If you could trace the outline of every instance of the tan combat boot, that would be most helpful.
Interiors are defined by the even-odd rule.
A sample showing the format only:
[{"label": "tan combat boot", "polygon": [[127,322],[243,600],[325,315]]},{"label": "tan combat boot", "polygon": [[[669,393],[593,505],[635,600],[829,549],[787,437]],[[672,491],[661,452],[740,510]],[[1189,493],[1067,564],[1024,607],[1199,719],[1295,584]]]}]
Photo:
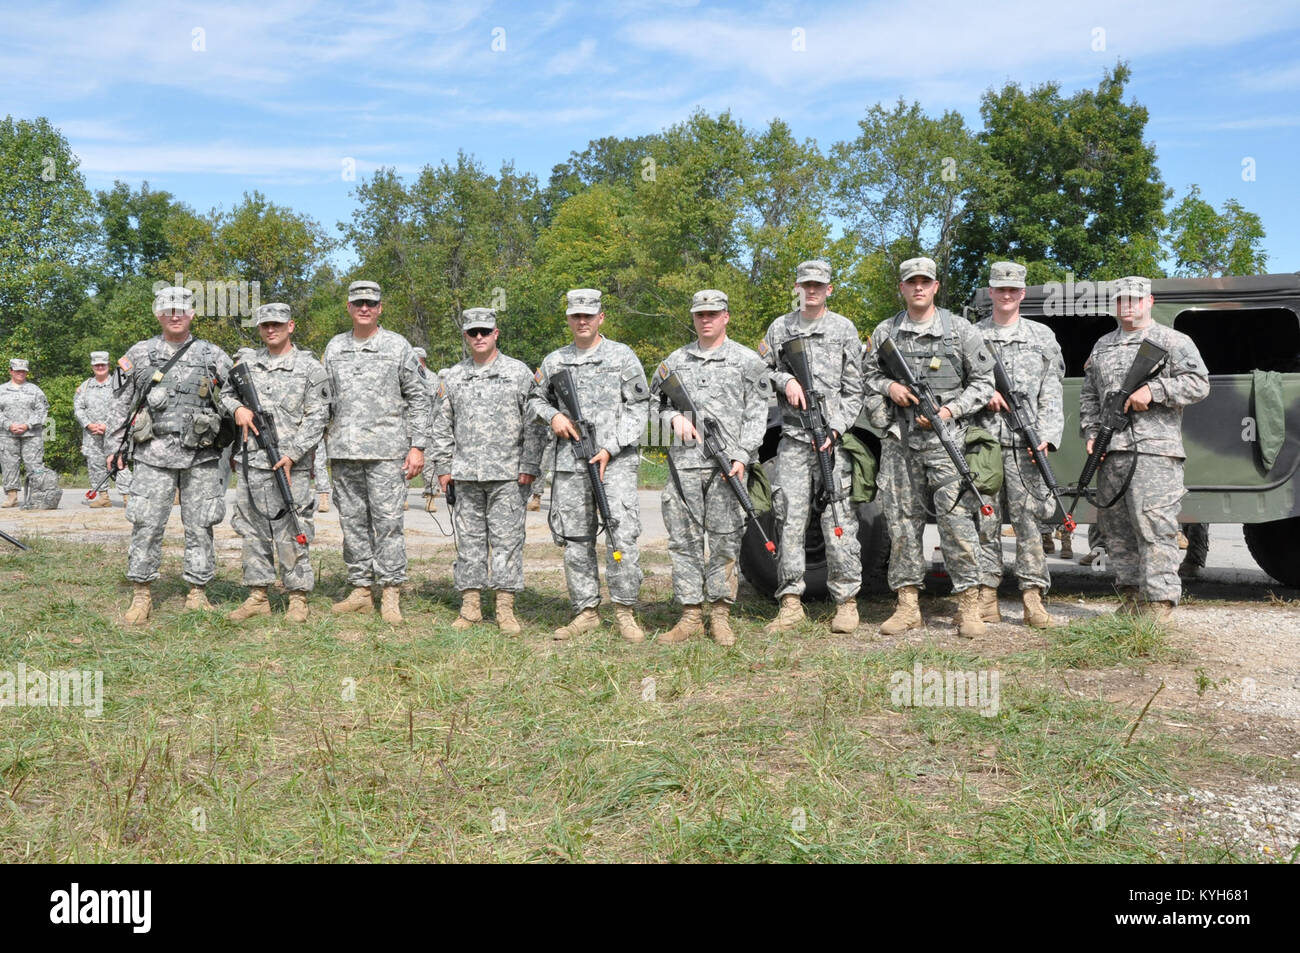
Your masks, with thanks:
[{"label": "tan combat boot", "polygon": [[10,508],[17,507],[19,504],[17,490],[6,490],[6,502],[0,504],[0,508]]},{"label": "tan combat boot", "polygon": [[884,635],[898,635],[922,625],[923,621],[919,606],[919,586],[904,586],[897,591],[897,607],[894,613],[880,625],[880,632]]},{"label": "tan combat boot", "polygon": [[88,504],[90,508],[103,508],[112,506],[111,500],[106,490],[96,495],[96,498]]},{"label": "tan combat boot", "polygon": [[318,500],[317,513],[326,513],[330,511],[330,493],[320,493]]},{"label": "tan combat boot", "polygon": [[306,592],[301,591],[289,591],[288,596],[289,603],[286,615],[286,620],[295,623],[304,623],[308,620],[309,612]]},{"label": "tan combat boot", "polygon": [[782,596],[780,602],[780,608],[776,617],[763,628],[767,634],[791,630],[807,618],[799,595],[790,593]]},{"label": "tan combat boot", "polygon": [[980,606],[980,619],[985,622],[998,623],[1002,621],[997,591],[997,587],[985,586],[979,586]]},{"label": "tan combat boot", "polygon": [[1117,590],[1120,598],[1120,605],[1116,612],[1135,616],[1138,612],[1140,607],[1139,602],[1139,588],[1135,586],[1119,586]]},{"label": "tan combat boot", "polygon": [[713,640],[718,644],[724,646],[730,646],[735,644],[735,635],[730,622],[730,606],[725,600],[720,600],[711,604],[710,617],[710,630]]},{"label": "tan combat boot", "polygon": [[128,504],[128,494],[124,492],[121,494],[122,502],[124,507]]},{"label": "tan combat boot", "polygon": [[1035,628],[1046,628],[1060,623],[1047,612],[1042,600],[1042,590],[1037,588],[1030,588],[1023,590],[1022,595],[1024,610],[1023,618],[1026,625]]},{"label": "tan combat boot", "polygon": [[683,612],[677,624],[659,637],[658,642],[663,643],[676,643],[683,642],[695,636],[703,635],[705,631],[701,604],[683,606]]},{"label": "tan combat boot", "polygon": [[132,601],[125,615],[125,624],[134,625],[141,624],[149,618],[152,606],[151,597],[150,583],[135,582]]},{"label": "tan combat boot", "polygon": [[433,494],[427,494],[425,497],[425,510],[429,513],[435,513],[437,510],[436,499]]},{"label": "tan combat boot", "polygon": [[366,612],[373,610],[373,595],[370,587],[356,586],[345,599],[332,605],[331,610],[335,613]]},{"label": "tan combat boot", "polygon": [[556,640],[565,640],[577,635],[600,628],[601,620],[595,607],[589,607],[580,611],[569,624],[559,628],[552,633],[552,638]]},{"label": "tan combat boot", "polygon": [[984,635],[986,631],[985,623],[981,619],[980,593],[977,587],[969,587],[958,594],[958,610],[954,620],[958,626],[958,637],[969,639]]},{"label": "tan combat boot", "polygon": [[246,600],[238,607],[227,615],[228,620],[239,622],[257,615],[271,615],[271,607],[267,595],[267,587],[252,587]]},{"label": "tan combat boot", "polygon": [[527,511],[534,512],[540,511],[541,507],[541,496],[531,496],[526,507]]},{"label": "tan combat boot", "polygon": [[452,627],[459,630],[467,629],[482,621],[481,604],[481,590],[464,590],[462,594],[462,604],[458,616],[452,623]]},{"label": "tan combat boot", "polygon": [[403,506],[404,511],[409,511],[409,496],[404,499]]},{"label": "tan combat boot", "polygon": [[404,620],[400,610],[400,600],[401,586],[383,586],[381,597],[381,616],[383,620],[391,625],[401,624]]},{"label": "tan combat boot", "polygon": [[1074,554],[1072,543],[1073,539],[1073,533],[1065,530],[1063,526],[1057,533],[1058,537],[1061,541],[1060,552],[1061,559],[1073,560]]},{"label": "tan combat boot", "polygon": [[498,628],[502,633],[510,635],[519,635],[523,629],[514,614],[514,592],[498,590],[496,601],[496,620]]},{"label": "tan combat boot", "polygon": [[1161,601],[1147,602],[1142,607],[1142,619],[1158,624],[1168,623],[1171,619],[1175,604],[1171,601],[1163,600]]},{"label": "tan combat boot", "polygon": [[[644,642],[645,634],[636,619],[634,607],[629,605],[615,604],[615,616],[620,629],[621,636],[630,643],[639,643]],[[702,616],[700,622],[702,634]]]},{"label": "tan combat boot", "polygon": [[856,598],[851,598],[838,604],[831,625],[831,632],[836,633],[851,633],[856,631],[859,625],[859,617]]},{"label": "tan combat boot", "polygon": [[184,608],[188,611],[214,611],[214,607],[209,601],[206,595],[206,589],[202,586],[191,586],[187,595]]}]

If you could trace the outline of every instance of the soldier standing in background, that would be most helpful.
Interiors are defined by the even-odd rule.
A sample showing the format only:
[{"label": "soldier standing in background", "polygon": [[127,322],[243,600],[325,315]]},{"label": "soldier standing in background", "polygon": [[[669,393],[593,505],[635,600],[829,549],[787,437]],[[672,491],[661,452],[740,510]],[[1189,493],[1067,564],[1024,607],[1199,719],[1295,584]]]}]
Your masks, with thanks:
[{"label": "soldier standing in background", "polygon": [[441,373],[429,456],[443,491],[454,481],[456,502],[451,510],[456,529],[457,557],[454,566],[454,584],[462,596],[462,606],[453,627],[462,630],[482,621],[481,592],[486,587],[496,591],[496,622],[501,632],[516,635],[522,630],[514,614],[514,595],[523,589],[524,503],[520,490],[535,480],[545,430],[526,412],[533,376],[525,364],[498,351],[496,312],[488,308],[471,308],[462,313],[463,336],[471,355]]},{"label": "soldier standing in background", "polygon": [[10,381],[0,387],[0,465],[2,469],[6,500],[2,505],[5,509],[18,506],[19,470],[20,460],[29,477],[44,472],[43,456],[44,426],[47,420],[49,406],[47,398],[41,389],[27,380],[29,369],[26,359],[15,358],[10,361]]},{"label": "soldier standing in background", "polygon": [[944,561],[959,600],[958,635],[967,639],[984,634],[979,592],[981,543],[976,518],[977,508],[928,420],[916,414],[917,399],[902,383],[889,377],[878,362],[879,346],[889,337],[918,377],[927,380],[940,404],[940,413],[960,450],[964,449],[966,425],[963,421],[985,408],[994,394],[993,363],[978,329],[933,303],[939,287],[936,262],[923,256],[902,262],[899,287],[907,309],[876,326],[864,362],[867,389],[889,399],[892,420],[883,439],[879,467],[879,491],[891,538],[888,584],[898,595],[898,609],[881,625],[881,634],[896,635],[922,625],[918,596],[927,570],[922,541],[931,493]]},{"label": "soldier standing in background", "polygon": [[[218,463],[221,420],[228,412],[219,401],[219,389],[233,362],[217,345],[191,336],[190,330],[195,314],[191,290],[172,286],[157,293],[153,306],[162,334],[134,344],[118,362],[126,380],[112,403],[105,442],[109,454],[115,454],[129,426],[134,443],[132,488],[126,514],[133,525],[126,575],[136,586],[125,620],[128,624],[143,623],[152,610],[150,583],[159,576],[162,540],[175,493],[179,492],[185,539],[183,578],[191,585],[185,604],[187,610],[212,610],[204,589],[217,572],[212,528],[225,517],[225,504]],[[153,379],[167,367],[161,381]]]},{"label": "soldier standing in background", "polygon": [[403,336],[379,327],[382,310],[380,285],[372,281],[354,281],[349,285],[347,306],[354,328],[333,337],[322,356],[336,403],[327,436],[333,472],[332,481],[344,543],[343,555],[353,592],[331,608],[337,613],[373,611],[372,587],[382,588],[381,615],[390,624],[401,623],[400,586],[408,576],[403,517],[407,481],[423,470],[430,406],[421,369],[409,342]]},{"label": "soldier standing in background", "polygon": [[316,446],[308,455],[306,468],[318,495],[318,504],[315,512],[322,513],[330,512],[330,497],[332,490],[328,468],[329,462],[327,445],[323,437]]},{"label": "soldier standing in background", "polygon": [[[431,433],[438,410],[437,399],[444,371],[434,372],[430,371],[427,364],[427,351],[421,347],[415,347],[413,350],[424,373],[424,381],[430,401],[431,411],[429,425]],[[441,491],[431,456],[427,453],[422,474],[424,486],[423,491],[426,512],[433,513],[437,511],[435,498]]]},{"label": "soldier standing in background", "polygon": [[[990,500],[995,514],[980,520],[980,535],[983,551],[980,581],[981,620],[985,622],[1001,622],[997,593],[1003,572],[1000,530],[1004,516],[1016,529],[1015,572],[1022,595],[1025,624],[1041,629],[1054,623],[1041,601],[1051,586],[1038,520],[1057,505],[1023,441],[1005,416],[1008,396],[996,391],[975,422],[1000,440],[1005,475],[1002,490]],[[1020,317],[1020,303],[1025,295],[1025,266],[1010,262],[998,262],[991,265],[989,285],[993,314],[976,325],[987,346],[1001,361],[1014,389],[1023,395],[1041,443],[1033,452],[1044,453],[1059,447],[1064,427],[1062,388],[1064,360],[1054,333],[1045,325]]]},{"label": "soldier standing in background", "polygon": [[1091,454],[1106,396],[1120,389],[1140,344],[1148,339],[1169,351],[1153,377],[1126,400],[1123,411],[1130,414],[1131,425],[1115,432],[1097,476],[1098,524],[1125,608],[1134,613],[1145,607],[1155,621],[1166,621],[1181,598],[1178,518],[1184,493],[1184,450],[1181,433],[1183,408],[1204,399],[1209,393],[1208,371],[1191,337],[1153,321],[1150,279],[1132,275],[1111,283],[1118,327],[1098,340],[1086,362],[1081,397],[1081,424]]},{"label": "soldier standing in background", "polygon": [[673,594],[684,610],[679,622],[658,640],[667,643],[679,642],[704,633],[703,602],[710,602],[710,628],[713,639],[721,645],[733,645],[736,639],[728,616],[737,591],[736,562],[745,526],[745,515],[717,465],[701,450],[699,430],[703,426],[672,407],[660,390],[663,380],[674,372],[701,414],[716,420],[733,475],[744,482],[747,466],[754,461],[765,432],[770,388],[767,366],[757,353],[727,337],[728,296],[719,290],[706,290],[695,293],[690,307],[698,340],[674,351],[659,367],[651,383],[651,397],[660,396],[661,432],[676,436],[669,449],[670,477],[661,496],[673,574]]},{"label": "soldier standing in background", "polygon": [[[557,438],[575,441],[580,437],[572,421],[557,407],[550,380],[557,371],[570,370],[575,380],[582,414],[593,425],[598,453],[589,461],[598,464],[613,518],[614,546],[623,556],[615,560],[615,550],[607,552],[607,579],[622,638],[630,642],[644,642],[644,632],[636,621],[635,608],[642,579],[637,540],[640,534],[638,487],[639,448],[647,423],[649,393],[643,368],[632,349],[599,334],[605,318],[598,289],[578,289],[567,292],[567,321],[574,342],[548,354],[535,374],[528,412],[549,426]],[[551,516],[556,544],[563,547],[566,580],[575,619],[552,634],[561,640],[599,628],[600,581],[596,545],[597,510],[583,461],[577,460],[570,444],[557,449]]]},{"label": "soldier standing in background", "polygon": [[552,434],[546,440],[541,463],[541,470],[536,481],[532,484],[526,509],[533,512],[541,511],[541,499],[548,481],[552,481],[555,468],[555,461],[558,442]]},{"label": "soldier standing in background", "polygon": [[[110,378],[108,351],[97,351],[90,354],[93,376],[79,385],[75,393],[73,405],[75,418],[82,429],[81,451],[86,460],[90,485],[92,489],[103,485],[103,489],[88,506],[95,508],[111,506],[107,483],[106,457],[109,449],[104,446],[110,407],[113,401],[112,384]],[[130,489],[130,469],[117,473],[113,481],[126,503]]]},{"label": "soldier standing in background", "polygon": [[293,540],[293,522],[286,512],[274,521],[267,518],[283,510],[285,504],[277,489],[273,471],[283,470],[288,480],[299,525],[309,545],[314,535],[312,492],[307,473],[300,472],[295,485],[292,469],[319,444],[328,419],[330,403],[329,378],[321,362],[292,344],[294,326],[288,304],[273,303],[260,306],[253,315],[264,346],[256,351],[241,352],[241,360],[248,366],[259,402],[274,424],[281,459],[271,461],[256,442],[252,410],[243,405],[234,386],[227,379],[222,400],[231,410],[249,448],[248,468],[238,489],[232,527],[243,539],[242,554],[243,582],[252,590],[244,603],[229,614],[231,621],[242,621],[255,615],[271,615],[267,589],[276,579],[275,555],[280,554],[280,577],[290,600],[286,620],[300,624],[308,619],[307,595],[315,585],[309,552]]},{"label": "soldier standing in background", "polygon": [[[799,412],[807,407],[804,392],[797,379],[782,364],[781,348],[794,337],[810,340],[810,363],[817,390],[822,394],[831,435],[823,449],[831,449],[855,422],[863,406],[862,344],[853,322],[827,308],[827,299],[833,290],[829,263],[812,259],[796,266],[796,287],[801,307],[772,321],[757,351],[771,369],[770,379],[782,406],[782,435],[778,450],[778,471],[773,503],[784,541],[780,548],[779,583],[776,594],[781,603],[778,615],[765,627],[768,632],[788,631],[806,618],[800,599],[805,589],[805,535],[820,470],[811,434]],[[832,632],[846,633],[856,631],[859,622],[856,600],[862,581],[857,511],[848,501],[852,465],[846,453],[835,454],[834,479],[840,486],[825,489],[828,496],[842,495],[843,499],[835,508],[842,520],[843,536],[835,537],[833,508],[827,507],[821,517],[828,567],[828,588],[838,607],[831,624]]]}]

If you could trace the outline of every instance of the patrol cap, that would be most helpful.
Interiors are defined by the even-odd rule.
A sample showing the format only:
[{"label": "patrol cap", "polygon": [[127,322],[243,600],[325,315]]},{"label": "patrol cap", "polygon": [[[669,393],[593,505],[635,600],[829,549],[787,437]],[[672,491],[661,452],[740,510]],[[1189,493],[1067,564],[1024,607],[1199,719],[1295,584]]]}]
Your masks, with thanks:
[{"label": "patrol cap", "polygon": [[282,303],[268,303],[258,307],[254,313],[254,320],[256,325],[271,323],[286,323],[291,320],[289,305]]},{"label": "patrol cap", "polygon": [[900,282],[904,282],[916,275],[923,275],[937,281],[937,265],[933,259],[926,257],[916,257],[903,262],[900,268]]},{"label": "patrol cap", "polygon": [[602,309],[601,300],[601,291],[594,289],[576,289],[568,291],[566,296],[567,302],[566,315],[581,314],[595,315],[600,313]]},{"label": "patrol cap", "polygon": [[109,352],[105,351],[95,351],[90,353],[90,362],[92,366],[99,365],[107,365],[110,363],[109,358]]},{"label": "patrol cap", "polygon": [[482,328],[490,330],[497,328],[497,316],[495,310],[488,308],[470,308],[462,312],[462,329],[466,331],[475,328]]},{"label": "patrol cap", "polygon": [[421,347],[413,347],[413,352],[418,359],[427,360],[427,351]]},{"label": "patrol cap", "polygon": [[369,301],[382,301],[380,285],[375,281],[358,280],[351,283],[348,289],[348,303],[364,300]]},{"label": "patrol cap", "polygon": [[1007,287],[1012,288],[1025,288],[1025,279],[1027,270],[1025,266],[1012,262],[1001,261],[993,263],[990,268],[989,288]]},{"label": "patrol cap", "polygon": [[796,283],[815,282],[830,284],[832,272],[830,264],[824,260],[815,259],[802,262],[796,267]]},{"label": "patrol cap", "polygon": [[155,314],[165,311],[173,310],[190,311],[194,309],[193,292],[185,287],[172,286],[164,288],[155,295],[153,310]]},{"label": "patrol cap", "polygon": [[1114,301],[1121,297],[1145,298],[1151,295],[1151,283],[1149,278],[1138,276],[1128,276],[1110,282],[1111,288],[1110,300]]},{"label": "patrol cap", "polygon": [[692,297],[691,310],[692,314],[703,311],[722,311],[728,309],[728,297],[726,293],[718,290],[710,289],[696,292]]},{"label": "patrol cap", "polygon": [[16,358],[10,359],[10,371],[23,371],[25,372],[29,370],[28,362],[26,359]]}]

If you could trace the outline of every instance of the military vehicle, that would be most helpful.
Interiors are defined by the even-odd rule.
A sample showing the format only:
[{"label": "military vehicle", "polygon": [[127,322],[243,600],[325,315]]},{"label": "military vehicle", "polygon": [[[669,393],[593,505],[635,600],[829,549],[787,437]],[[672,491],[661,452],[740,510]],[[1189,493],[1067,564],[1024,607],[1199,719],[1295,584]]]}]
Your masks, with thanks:
[{"label": "military vehicle", "polygon": [[[1300,588],[1300,354],[1300,273],[1201,279],[1159,279],[1152,281],[1154,319],[1188,335],[1197,345],[1211,375],[1211,392],[1205,400],[1184,410],[1185,495],[1180,518],[1185,525],[1223,523],[1242,524],[1247,547],[1262,570],[1282,584]],[[1074,483],[1086,456],[1079,428],[1079,401],[1084,363],[1096,341],[1116,326],[1105,283],[1070,282],[1029,287],[1021,306],[1021,316],[1049,325],[1060,343],[1066,365],[1064,400],[1066,418],[1063,445],[1052,457],[1053,467],[1063,486]],[[879,502],[858,506],[865,590],[883,590],[890,542]],[[744,539],[740,559],[742,573],[760,591],[773,595],[777,586],[776,567],[752,528]],[[804,541],[807,559],[806,598],[826,597],[825,543],[815,517]],[[775,459],[781,418],[774,408],[759,457],[775,483],[779,482]],[[967,319],[978,320],[992,312],[988,290],[983,288],[965,310]],[[879,437],[861,416],[853,430],[878,455]],[[1191,558],[1202,558],[1208,534],[1192,532]],[[1081,501],[1075,515],[1080,523],[1091,523],[1096,515],[1091,505]],[[771,514],[763,516],[767,533],[779,539]]]}]

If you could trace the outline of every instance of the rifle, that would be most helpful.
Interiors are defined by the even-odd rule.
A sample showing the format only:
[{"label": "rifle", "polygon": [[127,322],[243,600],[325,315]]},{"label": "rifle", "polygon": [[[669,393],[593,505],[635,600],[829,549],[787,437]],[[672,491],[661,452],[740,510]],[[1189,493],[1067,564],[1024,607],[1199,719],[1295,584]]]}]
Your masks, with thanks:
[{"label": "rifle", "polygon": [[[229,373],[229,379],[237,394],[240,403],[253,413],[253,425],[256,429],[258,443],[272,466],[282,458],[273,416],[262,408],[249,367],[241,361],[233,366]],[[272,469],[274,482],[283,504],[282,510],[273,516],[267,516],[257,508],[248,479],[247,444],[241,437],[242,453],[242,468],[245,486],[248,493],[250,505],[257,514],[270,522],[287,516],[292,525],[294,541],[305,547],[307,539],[301,528],[288,481],[283,469]]]},{"label": "rifle", "polygon": [[764,541],[764,548],[775,558],[776,554],[776,545],[766,534],[760,522],[749,494],[739,478],[731,474],[732,467],[720,436],[721,427],[715,418],[702,415],[685,389],[676,372],[671,372],[660,383],[661,391],[674,408],[699,428],[702,451],[714,464],[725,480],[749,521],[757,528]]},{"label": "rifle", "polygon": [[598,465],[589,461],[600,452],[595,443],[594,427],[582,414],[579,402],[576,383],[570,370],[561,368],[551,377],[552,387],[561,409],[579,433],[579,441],[570,440],[575,459],[585,470],[600,517],[603,522],[608,545],[615,561],[622,561],[622,552],[616,546],[612,531],[616,524],[613,520]]},{"label": "rifle", "polygon": [[15,546],[20,550],[25,551],[29,551],[30,547],[14,537],[1,530],[0,531],[0,538],[10,543]]},{"label": "rifle", "polygon": [[975,496],[982,516],[991,516],[994,508],[984,498],[975,483],[973,474],[948,429],[947,422],[939,416],[940,405],[936,396],[923,375],[919,377],[914,373],[892,339],[887,337],[881,344],[878,350],[880,362],[890,377],[902,384],[918,399],[917,411],[928,419],[936,436],[957,470],[965,489]]},{"label": "rifle", "polygon": [[1071,515],[1094,477],[1116,431],[1124,428],[1129,422],[1129,417],[1123,410],[1124,404],[1133,393],[1145,384],[1169,353],[1165,348],[1149,340],[1144,340],[1140,345],[1120,389],[1109,394],[1103,402],[1098,432],[1093,444],[1093,449],[1087,458],[1075,487],[1072,503],[1069,511]]},{"label": "rifle", "polygon": [[989,346],[994,363],[995,386],[1007,402],[1007,408],[1004,412],[1014,432],[1026,441],[1028,454],[1037,467],[1044,482],[1055,499],[1057,506],[1053,519],[1060,513],[1062,524],[1068,532],[1073,532],[1077,525],[1071,511],[1066,513],[1063,501],[1063,495],[1045,452],[1041,454],[1037,449],[1040,442],[1025,395],[1013,389],[1011,380],[996,350]]},{"label": "rifle", "polygon": [[801,386],[805,397],[806,410],[794,409],[804,427],[811,432],[822,479],[822,503],[831,509],[835,537],[843,537],[836,503],[842,496],[835,491],[834,466],[834,445],[822,450],[831,432],[825,413],[823,399],[813,386],[814,380],[811,370],[808,339],[804,338],[792,338],[783,345],[781,351],[782,361]]}]

